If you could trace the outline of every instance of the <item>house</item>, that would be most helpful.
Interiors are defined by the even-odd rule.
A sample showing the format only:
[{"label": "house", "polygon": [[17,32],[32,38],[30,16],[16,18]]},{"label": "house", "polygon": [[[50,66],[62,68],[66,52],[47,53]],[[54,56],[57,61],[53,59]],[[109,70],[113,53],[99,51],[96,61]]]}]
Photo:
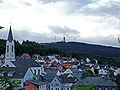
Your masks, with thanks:
[{"label": "house", "polygon": [[76,83],[78,79],[75,77],[71,76],[67,74],[63,74],[65,75],[55,76],[54,79],[51,81],[50,86],[50,90],[71,90],[71,85],[72,87],[73,83]]},{"label": "house", "polygon": [[89,63],[91,63],[91,60],[88,58],[86,58],[86,62]]},{"label": "house", "polygon": [[27,67],[19,67],[13,68],[15,67],[8,67],[10,68],[6,67],[4,73],[3,71],[3,76],[5,76],[11,79],[15,80],[19,80],[20,82],[20,86],[24,87],[23,86],[23,82],[27,81],[28,80],[32,80],[34,75],[33,74],[31,69]]},{"label": "house", "polygon": [[15,65],[10,61],[15,61],[15,55],[14,42],[12,33],[11,26],[10,27],[8,37],[6,44],[5,58],[3,60],[4,63],[0,66],[3,67],[15,67]]},{"label": "house", "polygon": [[30,59],[32,57],[27,53],[23,53],[21,56],[21,57],[26,59]]},{"label": "house", "polygon": [[76,68],[70,68],[66,69],[63,73],[63,74],[74,73],[79,73],[80,71]]},{"label": "house", "polygon": [[34,85],[28,82],[24,82],[24,86],[25,90],[38,90],[38,88]]},{"label": "house", "polygon": [[[36,88],[35,89],[31,89],[32,90],[48,90],[49,86],[49,82],[44,82],[37,80],[28,80],[27,83],[29,83],[35,86]],[[30,89],[26,89],[26,90],[30,90]]]},{"label": "house", "polygon": [[107,75],[107,70],[106,70],[102,68],[103,69],[99,69],[98,73],[100,74],[98,75]]},{"label": "house", "polygon": [[78,85],[82,84],[87,85],[94,85],[95,90],[118,90],[117,84],[114,82],[112,80],[100,77],[85,77],[87,78],[82,78],[76,83],[73,85]]}]

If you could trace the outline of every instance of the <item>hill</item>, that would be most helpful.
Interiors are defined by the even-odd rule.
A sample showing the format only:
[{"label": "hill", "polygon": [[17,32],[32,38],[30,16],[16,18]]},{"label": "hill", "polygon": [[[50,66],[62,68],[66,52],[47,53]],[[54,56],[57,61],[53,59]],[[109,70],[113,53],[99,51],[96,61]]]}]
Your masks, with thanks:
[{"label": "hill", "polygon": [[83,43],[75,42],[66,42],[68,43],[62,42],[59,42],[55,43],[46,43],[46,45],[51,46],[53,46],[62,50],[66,51],[68,53],[72,53],[73,52],[81,54],[93,55],[97,56],[110,57],[120,57],[120,48],[113,47],[107,46],[96,45]]}]

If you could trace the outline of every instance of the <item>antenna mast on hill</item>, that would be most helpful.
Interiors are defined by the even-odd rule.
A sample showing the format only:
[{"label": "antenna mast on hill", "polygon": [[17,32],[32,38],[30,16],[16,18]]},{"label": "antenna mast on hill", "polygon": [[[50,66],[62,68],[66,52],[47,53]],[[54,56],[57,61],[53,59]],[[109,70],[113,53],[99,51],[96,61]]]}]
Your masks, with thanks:
[{"label": "antenna mast on hill", "polygon": [[[119,24],[118,28],[120,29],[120,16],[119,19]],[[120,45],[120,37],[118,37],[118,40],[117,40]]]},{"label": "antenna mast on hill", "polygon": [[56,35],[55,37],[55,44],[56,42]]}]

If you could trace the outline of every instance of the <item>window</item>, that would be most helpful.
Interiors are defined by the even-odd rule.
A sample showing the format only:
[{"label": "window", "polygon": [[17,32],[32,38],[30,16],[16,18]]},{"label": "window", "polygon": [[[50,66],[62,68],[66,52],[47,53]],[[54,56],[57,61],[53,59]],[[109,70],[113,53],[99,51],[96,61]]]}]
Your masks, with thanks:
[{"label": "window", "polygon": [[11,77],[13,76],[13,73],[8,73],[8,76]]},{"label": "window", "polygon": [[29,86],[29,84],[24,83],[24,86]]},{"label": "window", "polygon": [[115,90],[115,88],[112,88],[112,90]]},{"label": "window", "polygon": [[105,90],[108,90],[108,88],[105,88]]},{"label": "window", "polygon": [[102,90],[100,87],[99,90]]},{"label": "window", "polygon": [[40,68],[38,71],[38,75],[40,75]]},{"label": "window", "polygon": [[14,49],[14,48],[13,44],[12,47],[12,53]]},{"label": "window", "polygon": [[56,86],[59,86],[59,84],[56,84]]},{"label": "window", "polygon": [[7,46],[7,52],[9,52],[9,46]]},{"label": "window", "polygon": [[35,68],[34,73],[36,76],[36,70]]}]

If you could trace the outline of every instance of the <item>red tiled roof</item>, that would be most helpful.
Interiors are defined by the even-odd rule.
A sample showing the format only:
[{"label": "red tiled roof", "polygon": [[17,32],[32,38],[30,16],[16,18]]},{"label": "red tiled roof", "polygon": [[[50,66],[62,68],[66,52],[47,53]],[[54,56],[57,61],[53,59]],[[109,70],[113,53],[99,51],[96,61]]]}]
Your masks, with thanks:
[{"label": "red tiled roof", "polygon": [[72,64],[60,64],[65,67],[66,66],[70,66]]},{"label": "red tiled roof", "polygon": [[28,86],[24,86],[25,90],[38,90],[34,85],[27,82],[23,82],[26,84],[28,84]]},{"label": "red tiled roof", "polygon": [[45,60],[45,62],[51,62],[51,60]]},{"label": "red tiled roof", "polygon": [[54,62],[51,63],[53,64],[58,64],[58,63],[54,61]]},{"label": "red tiled roof", "polygon": [[61,69],[60,69],[57,70],[63,72],[65,71]]},{"label": "red tiled roof", "polygon": [[57,69],[57,67],[51,67],[51,69]]},{"label": "red tiled roof", "polygon": [[48,66],[44,66],[42,67],[46,70]]}]

